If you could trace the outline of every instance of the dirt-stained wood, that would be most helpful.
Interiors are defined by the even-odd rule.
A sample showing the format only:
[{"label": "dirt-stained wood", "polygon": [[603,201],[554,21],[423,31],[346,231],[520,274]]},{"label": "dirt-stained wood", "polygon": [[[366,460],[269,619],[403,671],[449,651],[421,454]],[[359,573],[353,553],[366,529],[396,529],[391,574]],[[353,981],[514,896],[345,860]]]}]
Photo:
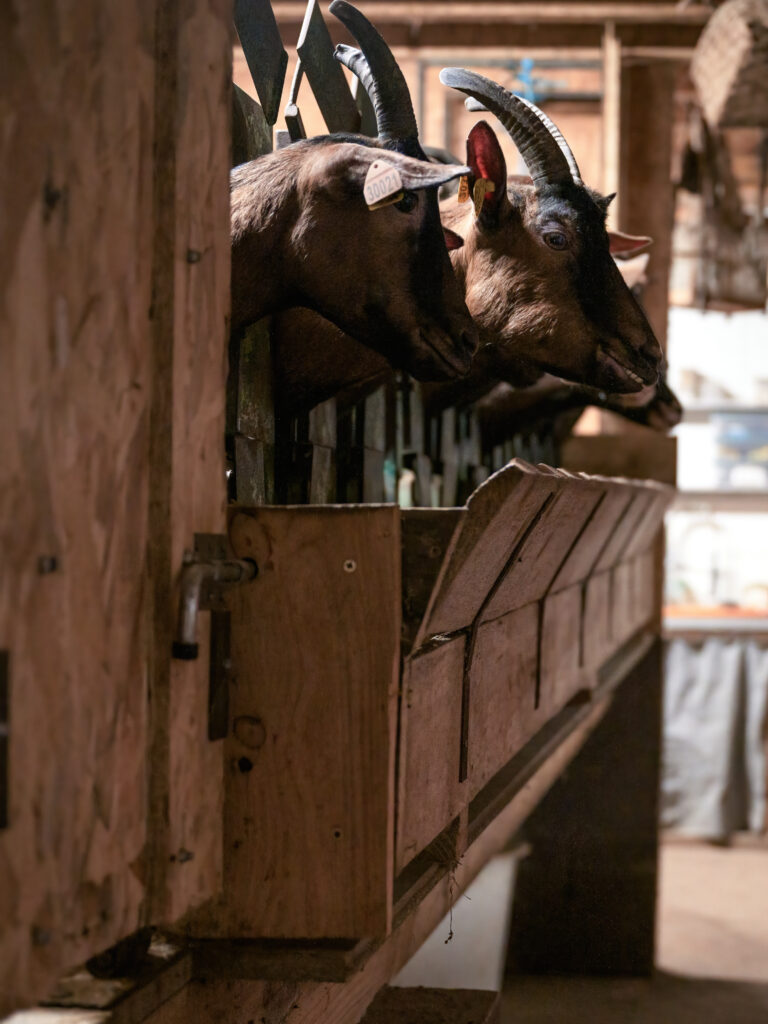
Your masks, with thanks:
[{"label": "dirt-stained wood", "polygon": [[144,895],[140,860],[145,841],[145,763],[147,675],[142,649],[147,640],[143,575],[147,529],[147,478],[152,246],[152,176],[154,4],[105,6],[87,1],[63,8],[53,3],[2,7],[0,186],[3,243],[0,252],[0,646],[10,652],[10,801],[7,829],[0,830],[0,1016],[43,993],[56,975],[137,927]]},{"label": "dirt-stained wood", "polygon": [[462,713],[462,689],[466,636],[460,636],[406,662],[404,667],[400,715],[398,789],[396,837],[396,869],[397,873],[451,822],[468,798],[459,778]]},{"label": "dirt-stained wood", "polygon": [[300,938],[381,936],[388,930],[391,903],[394,790],[394,733],[399,661],[400,564],[398,510],[389,506],[233,509],[229,535],[236,555],[256,559],[260,576],[233,594],[231,651],[236,681],[231,694],[232,735],[226,740],[224,866],[226,914],[203,925],[233,936]]}]

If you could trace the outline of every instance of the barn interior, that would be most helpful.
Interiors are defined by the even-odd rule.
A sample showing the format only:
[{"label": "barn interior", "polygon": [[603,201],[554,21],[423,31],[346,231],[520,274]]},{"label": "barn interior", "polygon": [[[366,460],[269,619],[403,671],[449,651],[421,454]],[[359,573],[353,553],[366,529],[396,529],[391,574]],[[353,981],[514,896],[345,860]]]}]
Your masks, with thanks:
[{"label": "barn interior", "polygon": [[0,894],[0,1019],[11,1024],[637,1024],[662,1021],[763,1024],[768,1018],[768,0],[145,0],[139,5],[37,1],[0,5]]}]

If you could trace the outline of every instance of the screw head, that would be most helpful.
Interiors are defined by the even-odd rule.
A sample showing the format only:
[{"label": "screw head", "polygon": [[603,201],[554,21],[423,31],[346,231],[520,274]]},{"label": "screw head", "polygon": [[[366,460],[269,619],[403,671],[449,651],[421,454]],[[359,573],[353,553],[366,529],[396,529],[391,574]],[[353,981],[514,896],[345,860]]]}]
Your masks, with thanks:
[{"label": "screw head", "polygon": [[356,571],[357,565],[356,561],[353,559],[348,559],[343,563],[343,568],[346,573],[352,573]]}]

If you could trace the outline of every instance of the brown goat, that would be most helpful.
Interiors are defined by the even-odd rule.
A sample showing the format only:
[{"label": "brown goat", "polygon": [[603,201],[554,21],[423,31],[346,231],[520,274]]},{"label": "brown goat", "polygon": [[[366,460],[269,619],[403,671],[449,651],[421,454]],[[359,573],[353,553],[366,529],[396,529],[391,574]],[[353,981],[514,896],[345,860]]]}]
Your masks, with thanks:
[{"label": "brown goat", "polygon": [[[440,205],[445,226],[460,226],[466,244],[450,256],[481,334],[482,346],[467,377],[460,383],[429,389],[434,402],[440,391],[446,404],[487,391],[495,379],[527,385],[546,372],[618,392],[635,391],[656,380],[662,353],[644,315],[615,267],[605,226],[606,200],[584,187],[570,151],[552,123],[536,108],[478,75],[453,69],[448,74],[448,83],[484,100],[503,121],[528,163],[534,179],[507,178],[503,155],[493,132],[483,121],[473,129],[468,142],[469,186],[484,178],[496,187],[486,195],[476,219],[470,202],[463,209],[453,198]],[[343,397],[356,399],[388,376],[385,364],[317,320],[297,311],[278,325],[283,357],[278,356],[277,379],[288,411],[300,411],[341,391]],[[380,145],[424,159],[406,83],[387,45],[363,15],[344,0],[334,0],[331,9],[360,41],[364,52],[345,46],[337,46],[336,57],[361,78],[376,111]],[[299,357],[300,336],[312,333],[315,358],[310,366]]]},{"label": "brown goat", "polygon": [[[468,170],[460,166],[439,167],[369,145],[356,137],[328,136],[299,143],[235,168],[231,176],[232,275],[232,332],[236,333],[265,314],[295,306],[309,307],[414,376],[440,380],[467,372],[478,336],[451,268],[446,245],[460,246],[461,238],[441,228],[436,197],[437,187]],[[367,174],[376,160],[397,170],[403,187],[396,200],[378,209],[368,209],[363,191]]]}]

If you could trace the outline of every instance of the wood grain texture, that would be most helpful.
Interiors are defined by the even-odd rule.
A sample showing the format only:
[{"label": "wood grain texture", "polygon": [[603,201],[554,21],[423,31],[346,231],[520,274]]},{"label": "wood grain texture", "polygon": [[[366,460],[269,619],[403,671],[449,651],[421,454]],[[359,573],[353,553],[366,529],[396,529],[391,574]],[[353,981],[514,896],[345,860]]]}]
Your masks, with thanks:
[{"label": "wood grain texture", "polygon": [[412,911],[395,920],[391,936],[373,954],[363,967],[344,985],[328,983],[289,983],[208,979],[193,982],[148,1018],[146,1024],[246,1024],[250,1020],[270,1024],[357,1024],[381,987],[397,973],[439,923],[452,903],[496,853],[500,852],[576,754],[608,708],[611,699],[605,698],[596,702],[588,714],[466,850],[452,877],[444,876]]},{"label": "wood grain texture", "polygon": [[597,477],[603,488],[603,496],[597,505],[591,518],[587,523],[574,546],[551,585],[551,591],[556,592],[586,579],[595,567],[612,534],[620,523],[634,497],[634,490]]},{"label": "wood grain texture", "polygon": [[468,747],[468,762],[470,797],[474,797],[485,784],[524,744],[543,723],[544,718],[536,709],[537,648],[539,625],[538,605],[531,604],[480,626],[477,631],[470,673],[470,693]]},{"label": "wood grain texture", "polygon": [[[152,175],[154,3],[109,7],[87,0],[77,5],[3,5],[0,16],[3,57],[0,63],[0,186],[3,241],[0,258],[0,647],[10,650],[10,826],[0,832],[0,1016],[43,993],[57,974],[136,928],[144,895],[139,863],[145,840],[145,762],[147,674],[141,647],[146,641],[143,570],[147,531],[147,477],[152,243]],[[40,556],[55,558],[55,571],[42,575],[37,569]]]},{"label": "wood grain texture", "polygon": [[488,620],[543,597],[550,587],[600,502],[603,494],[602,488],[589,480],[572,480],[559,476],[555,481],[557,488],[554,499],[544,510],[528,534],[491,599],[483,610],[483,620]]},{"label": "wood grain texture", "polygon": [[461,741],[462,691],[466,639],[463,635],[407,662],[404,666],[400,714],[398,784],[395,868],[398,872],[448,826],[467,800],[466,787],[459,783],[459,765]]},{"label": "wood grain texture", "polygon": [[503,571],[515,547],[532,521],[559,486],[559,481],[553,476],[542,474],[521,460],[515,460],[506,467],[489,478],[471,495],[461,529],[444,564],[423,621],[415,640],[416,647],[430,636],[466,627],[474,620],[487,596],[491,585]]},{"label": "wood grain texture", "polygon": [[[230,108],[232,0],[179,0],[175,237],[173,411],[171,494],[171,570],[176,577],[185,551],[193,546],[194,533],[224,533],[226,496],[224,434],[230,271],[229,196],[230,141],[227,114]],[[172,921],[217,893],[221,885],[221,812],[223,797],[223,744],[208,741],[208,655],[209,616],[204,613],[198,627],[206,642],[196,663],[172,662],[169,699],[168,824],[167,844],[161,854],[169,866],[165,903],[154,919]]]},{"label": "wood grain texture", "polygon": [[[234,731],[225,743],[225,920],[217,922],[228,936],[289,938],[384,936],[390,927],[394,793],[394,738],[399,659],[400,566],[398,509],[389,506],[232,509],[229,534],[236,555],[255,559],[260,571],[256,581],[232,594],[232,655],[236,680],[230,697]],[[259,728],[238,730],[237,721],[258,723]]]}]

